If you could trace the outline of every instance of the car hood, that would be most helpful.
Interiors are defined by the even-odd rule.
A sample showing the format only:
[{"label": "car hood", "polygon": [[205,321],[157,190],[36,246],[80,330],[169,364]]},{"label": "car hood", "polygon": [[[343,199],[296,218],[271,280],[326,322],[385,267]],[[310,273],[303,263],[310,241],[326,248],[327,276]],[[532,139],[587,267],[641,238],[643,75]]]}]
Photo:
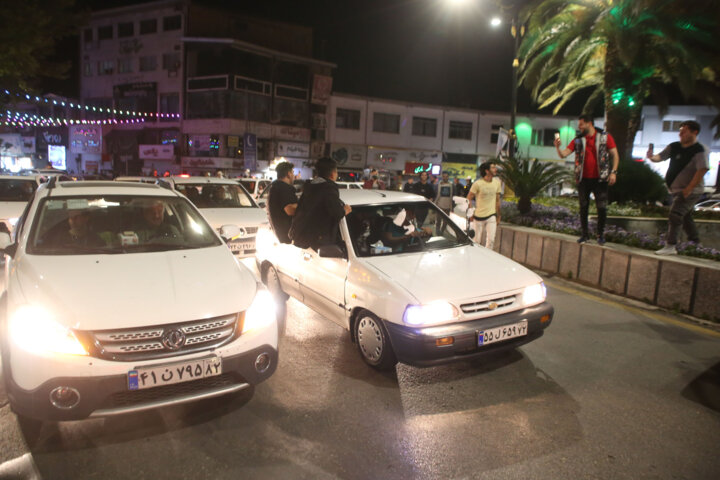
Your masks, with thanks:
[{"label": "car hood", "polygon": [[225,245],[203,249],[131,254],[60,256],[24,255],[14,266],[15,274],[24,298],[13,298],[14,303],[21,302],[46,307],[59,322],[68,327],[85,330],[111,329],[164,324],[207,318],[238,312],[248,308],[256,292],[257,284],[252,272],[234,259]]},{"label": "car hood", "polygon": [[430,252],[401,254],[365,258],[366,262],[380,271],[405,289],[421,303],[426,303],[436,300],[463,301],[517,290],[542,280],[539,276],[515,262],[501,255],[480,246],[472,245]]},{"label": "car hood", "polygon": [[0,219],[4,219],[15,218],[19,217],[22,213],[24,209],[28,202],[9,202],[5,201],[0,203]]},{"label": "car hood", "polygon": [[218,229],[224,225],[235,225],[239,227],[256,226],[268,222],[266,210],[259,208],[207,208],[199,210],[208,222],[213,228]]}]

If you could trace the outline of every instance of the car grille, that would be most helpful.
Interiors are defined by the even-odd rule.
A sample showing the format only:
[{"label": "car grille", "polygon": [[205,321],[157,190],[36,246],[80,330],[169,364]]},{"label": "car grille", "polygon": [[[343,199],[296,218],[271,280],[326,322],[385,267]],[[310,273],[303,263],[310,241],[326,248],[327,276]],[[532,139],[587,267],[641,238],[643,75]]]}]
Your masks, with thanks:
[{"label": "car grille", "polygon": [[[237,315],[233,314],[220,317],[176,324],[131,329],[94,331],[88,332],[76,332],[91,345],[90,351],[91,355],[101,358],[117,361],[133,361],[171,356],[210,349],[231,341],[235,336],[237,328]],[[174,331],[175,342],[169,341],[166,336]]]},{"label": "car grille", "polygon": [[471,314],[497,310],[503,308],[513,305],[516,300],[516,295],[510,295],[512,296],[501,297],[493,299],[484,300],[476,302],[463,304],[461,306],[462,311],[466,314]]},{"label": "car grille", "polygon": [[190,395],[241,383],[232,373],[224,373],[217,376],[209,377],[193,381],[140,390],[118,392],[110,395],[100,407],[102,409],[108,409],[133,406],[160,400],[170,399],[186,395]]}]

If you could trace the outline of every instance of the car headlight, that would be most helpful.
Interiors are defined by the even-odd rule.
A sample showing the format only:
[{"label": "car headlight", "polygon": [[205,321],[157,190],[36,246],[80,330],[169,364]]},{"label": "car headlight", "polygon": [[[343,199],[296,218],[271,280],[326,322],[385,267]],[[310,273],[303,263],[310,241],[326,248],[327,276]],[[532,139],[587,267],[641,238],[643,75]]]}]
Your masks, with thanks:
[{"label": "car headlight", "polygon": [[23,305],[16,309],[10,317],[9,324],[9,335],[12,341],[21,348],[27,351],[40,354],[47,353],[53,353],[79,355],[89,355],[86,350],[71,330],[54,321],[51,313],[43,307],[31,305]]},{"label": "car headlight", "polygon": [[540,282],[540,283],[528,286],[523,292],[523,303],[525,306],[529,306],[537,304],[545,301],[546,297],[546,288],[544,282]]},{"label": "car headlight", "polygon": [[455,306],[448,302],[442,301],[438,301],[423,305],[409,305],[404,312],[403,320],[406,324],[413,325],[427,325],[446,322],[454,320],[459,316],[458,310]]},{"label": "car headlight", "polygon": [[252,330],[261,329],[270,325],[276,321],[276,306],[274,298],[269,291],[263,289],[257,291],[256,295],[251,305],[245,312],[242,329],[242,334]]}]

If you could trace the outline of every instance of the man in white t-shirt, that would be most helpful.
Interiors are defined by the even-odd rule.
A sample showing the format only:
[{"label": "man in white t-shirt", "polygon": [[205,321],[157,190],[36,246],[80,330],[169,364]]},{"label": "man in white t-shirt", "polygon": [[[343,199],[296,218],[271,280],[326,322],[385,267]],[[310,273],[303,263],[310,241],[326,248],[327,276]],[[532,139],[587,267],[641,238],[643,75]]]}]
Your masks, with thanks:
[{"label": "man in white t-shirt", "polygon": [[493,180],[493,170],[490,163],[486,162],[480,166],[480,176],[482,177],[473,184],[467,197],[469,202],[475,201],[474,221],[475,233],[474,242],[481,243],[483,233],[485,233],[485,248],[493,249],[497,225],[500,221],[501,183]]}]

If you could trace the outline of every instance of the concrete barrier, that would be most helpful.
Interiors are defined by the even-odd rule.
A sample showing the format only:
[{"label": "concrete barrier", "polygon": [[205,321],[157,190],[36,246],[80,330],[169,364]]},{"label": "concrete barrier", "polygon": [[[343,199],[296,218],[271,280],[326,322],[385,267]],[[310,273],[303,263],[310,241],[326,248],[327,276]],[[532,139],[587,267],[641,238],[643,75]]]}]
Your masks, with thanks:
[{"label": "concrete barrier", "polygon": [[529,267],[610,292],[709,320],[720,322],[720,262],[683,256],[657,257],[653,252],[614,244],[602,247],[594,243],[576,244],[576,238],[568,235],[517,226],[500,225],[494,250]]}]

